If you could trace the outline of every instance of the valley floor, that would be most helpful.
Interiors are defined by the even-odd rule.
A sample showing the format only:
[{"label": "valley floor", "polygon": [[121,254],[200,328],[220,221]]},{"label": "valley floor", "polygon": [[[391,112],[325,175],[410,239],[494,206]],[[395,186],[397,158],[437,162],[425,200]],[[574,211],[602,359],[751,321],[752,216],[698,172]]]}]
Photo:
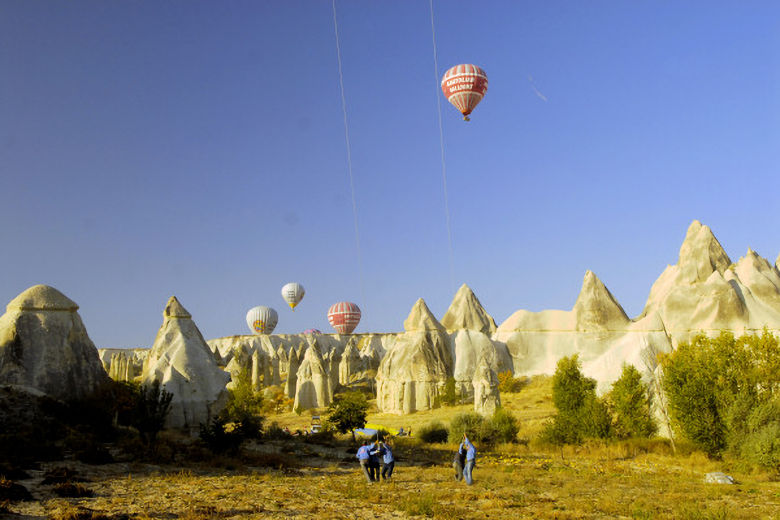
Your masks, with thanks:
[{"label": "valley floor", "polygon": [[[103,519],[287,519],[291,518],[344,519],[395,519],[419,517],[458,519],[510,518],[745,519],[780,519],[780,482],[764,474],[742,475],[731,473],[739,482],[735,485],[705,484],[703,473],[720,469],[697,453],[688,457],[674,457],[649,453],[633,454],[609,448],[551,453],[535,452],[523,446],[506,446],[482,455],[474,472],[474,486],[455,481],[449,462],[452,446],[423,448],[411,442],[397,447],[400,455],[392,482],[366,483],[346,447],[305,446],[306,456],[297,451],[293,459],[302,462],[298,468],[272,469],[223,461],[221,470],[201,465],[189,468],[131,463],[90,466],[73,462],[66,464],[88,481],[83,484],[95,494],[89,498],[59,498],[40,482],[43,468],[24,483],[33,493],[35,501],[8,503],[4,518]],[[263,451],[278,451],[281,445],[264,445]]]}]

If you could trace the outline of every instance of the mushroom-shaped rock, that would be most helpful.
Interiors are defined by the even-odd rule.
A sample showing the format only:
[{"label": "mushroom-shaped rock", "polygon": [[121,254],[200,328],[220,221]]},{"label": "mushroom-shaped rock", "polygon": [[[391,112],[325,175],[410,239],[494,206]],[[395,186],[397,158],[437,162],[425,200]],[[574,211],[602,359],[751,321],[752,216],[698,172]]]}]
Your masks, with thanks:
[{"label": "mushroom-shaped rock", "polygon": [[451,331],[462,329],[479,331],[491,336],[496,331],[496,325],[494,319],[487,313],[474,293],[466,284],[463,284],[457,292],[447,311],[441,321],[446,330]]},{"label": "mushroom-shaped rock", "polygon": [[166,420],[166,428],[196,428],[201,424],[206,424],[223,408],[227,398],[226,386],[231,376],[219,368],[212,353],[190,315],[173,295],[169,300],[163,313],[163,323],[158,332],[154,344],[144,367],[143,382],[147,385],[157,380],[165,390],[173,394],[170,411]]},{"label": "mushroom-shaped rock", "polygon": [[108,377],[94,345],[77,311],[78,305],[55,288],[44,285],[36,285],[22,292],[7,305],[6,311],[0,318],[0,384],[19,385],[35,389],[57,399],[67,400],[85,397],[98,388]]}]

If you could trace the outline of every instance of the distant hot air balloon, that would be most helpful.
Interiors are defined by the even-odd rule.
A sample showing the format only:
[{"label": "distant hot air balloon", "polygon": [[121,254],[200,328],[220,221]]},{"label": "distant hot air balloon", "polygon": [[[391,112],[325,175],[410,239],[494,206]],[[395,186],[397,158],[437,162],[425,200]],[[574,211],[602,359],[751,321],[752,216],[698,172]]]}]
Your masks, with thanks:
[{"label": "distant hot air balloon", "polygon": [[468,116],[479,103],[487,92],[488,82],[487,76],[483,69],[473,64],[460,64],[449,69],[444,75],[441,82],[441,86],[444,94],[448,101],[452,104],[463,114],[464,120],[468,121],[470,120]]},{"label": "distant hot air balloon", "polygon": [[278,323],[278,314],[274,309],[264,306],[258,306],[248,310],[246,317],[247,324],[252,331],[256,334],[271,334]]},{"label": "distant hot air balloon", "polygon": [[304,331],[304,334],[321,334],[323,333],[319,330],[315,328],[311,328]]},{"label": "distant hot air balloon", "polygon": [[328,313],[328,320],[330,323],[339,334],[351,334],[359,322],[361,317],[361,312],[359,308],[356,304],[348,302],[340,302],[330,306]]},{"label": "distant hot air balloon", "polygon": [[281,292],[282,296],[288,304],[290,308],[294,310],[295,306],[301,301],[305,294],[305,288],[300,284],[295,282],[291,282],[283,286]]}]

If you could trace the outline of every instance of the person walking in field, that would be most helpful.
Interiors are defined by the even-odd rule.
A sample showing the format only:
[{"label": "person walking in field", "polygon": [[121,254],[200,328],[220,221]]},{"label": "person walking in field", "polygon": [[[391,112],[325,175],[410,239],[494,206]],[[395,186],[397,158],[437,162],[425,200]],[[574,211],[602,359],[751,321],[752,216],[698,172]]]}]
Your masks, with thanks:
[{"label": "person walking in field", "polygon": [[369,447],[367,441],[363,441],[361,447],[357,451],[356,457],[358,458],[362,471],[368,482],[372,482],[373,479],[369,471],[369,461],[370,457],[369,452]]},{"label": "person walking in field", "polygon": [[391,478],[394,468],[394,458],[390,444],[386,442],[384,443],[380,443],[381,452],[383,459],[383,466],[381,476],[383,480],[388,480]]},{"label": "person walking in field", "polygon": [[372,481],[378,481],[380,477],[380,464],[379,460],[380,444],[377,439],[368,449],[369,459],[368,468],[369,466],[369,471]]},{"label": "person walking in field", "polygon": [[476,450],[473,444],[469,440],[466,434],[464,432],[463,440],[459,447],[459,451],[465,448],[466,454],[466,460],[463,471],[463,475],[467,485],[471,485],[473,482],[472,472],[475,464],[476,454]]},{"label": "person walking in field", "polygon": [[453,467],[455,471],[455,479],[460,482],[463,478],[463,473],[466,457],[466,451],[461,445],[458,450],[455,454],[453,461]]}]

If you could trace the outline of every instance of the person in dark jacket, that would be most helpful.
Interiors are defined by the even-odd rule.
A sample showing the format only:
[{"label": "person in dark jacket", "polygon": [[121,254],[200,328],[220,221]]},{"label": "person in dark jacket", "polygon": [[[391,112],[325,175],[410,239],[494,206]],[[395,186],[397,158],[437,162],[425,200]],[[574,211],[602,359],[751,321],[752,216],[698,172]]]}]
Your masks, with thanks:
[{"label": "person in dark jacket", "polygon": [[466,457],[466,452],[461,445],[458,450],[455,454],[453,461],[453,467],[455,471],[455,479],[460,482],[463,478],[463,471],[465,463]]},{"label": "person in dark jacket", "polygon": [[369,460],[368,465],[369,473],[373,482],[379,480],[380,474],[380,470],[379,453],[380,449],[378,440],[368,447]]}]

